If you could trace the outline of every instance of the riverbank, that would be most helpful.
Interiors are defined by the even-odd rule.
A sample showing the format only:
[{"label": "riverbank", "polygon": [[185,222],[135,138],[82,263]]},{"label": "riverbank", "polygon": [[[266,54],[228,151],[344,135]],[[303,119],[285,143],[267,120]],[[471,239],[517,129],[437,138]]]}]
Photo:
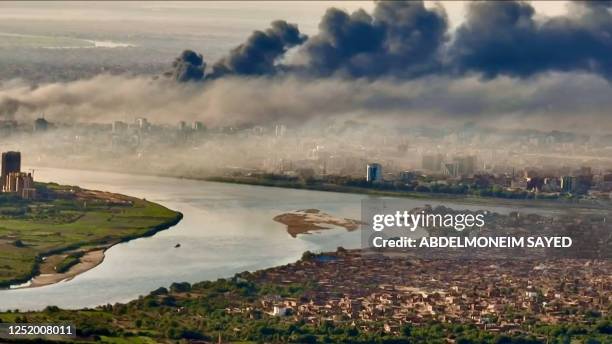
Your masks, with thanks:
[{"label": "riverbank", "polygon": [[358,194],[369,196],[406,198],[437,201],[441,202],[445,201],[463,203],[477,205],[490,205],[517,207],[562,208],[566,208],[602,210],[609,209],[611,203],[607,202],[567,200],[529,199],[514,199],[494,197],[485,197],[465,195],[457,195],[442,193],[407,191],[389,191],[370,188],[346,186],[326,183],[320,184],[309,184],[298,182],[269,180],[245,177],[207,177],[201,179],[206,181],[236,184],[272,187],[330,192]]},{"label": "riverbank", "polygon": [[92,269],[102,263],[105,257],[104,253],[106,249],[98,249],[86,252],[80,260],[67,271],[62,273],[55,271],[53,261],[55,257],[62,259],[64,255],[59,255],[48,257],[40,264],[40,274],[36,275],[27,283],[22,288],[33,288],[40,287],[57,283],[64,281],[68,281],[80,274]]},{"label": "riverbank", "polygon": [[[420,259],[402,255],[394,256],[363,251],[339,248],[334,252],[317,253],[307,252],[295,262],[252,272],[241,272],[232,277],[195,283],[181,282],[158,288],[130,302],[109,304],[94,308],[67,310],[52,306],[37,312],[0,312],[0,321],[7,323],[47,323],[72,323],[77,329],[76,338],[64,338],[62,342],[143,343],[163,343],[186,342],[211,343],[218,341],[225,343],[424,343],[436,342],[477,343],[528,343],[561,342],[567,339],[582,343],[608,343],[612,335],[606,286],[612,282],[611,265],[607,260],[591,261],[572,259],[538,261],[511,259],[502,264],[494,258],[463,260],[452,269],[446,259]],[[539,291],[540,286],[549,286],[551,293],[539,293],[538,298],[555,307],[572,305],[572,312],[552,312],[547,308],[533,307],[525,296]],[[557,282],[570,278],[582,281],[580,288],[565,288]],[[473,315],[474,309],[480,314],[479,308],[487,310],[487,322]],[[568,325],[573,329],[571,337],[566,336]],[[505,304],[517,305],[511,308],[500,306]],[[593,304],[592,299],[603,300]]]},{"label": "riverbank", "polygon": [[[179,213],[175,220],[153,228],[149,232],[137,237],[127,237],[117,242],[110,244],[87,249],[86,251],[74,250],[45,257],[39,261],[41,261],[37,270],[39,274],[33,275],[29,281],[19,286],[14,287],[11,289],[30,288],[41,287],[71,280],[77,276],[94,268],[103,263],[106,251],[117,244],[140,238],[151,236],[158,232],[169,228],[175,225],[181,220],[183,215]],[[80,257],[77,263],[73,265],[66,271],[62,272],[58,272],[55,268],[57,264],[69,257],[75,252],[82,253],[82,257]]]},{"label": "riverbank", "polygon": [[[58,180],[65,183],[141,196],[172,209],[177,209],[184,213],[185,219],[170,231],[165,231],[145,240],[136,240],[126,245],[117,245],[107,253],[104,263],[79,278],[50,287],[0,292],[0,304],[3,310],[41,311],[48,306],[58,306],[64,309],[81,309],[136,300],[161,286],[168,286],[177,281],[195,282],[232,276],[242,271],[255,271],[277,266],[281,267],[298,259],[304,251],[319,252],[335,251],[336,247],[357,248],[361,245],[359,233],[336,229],[294,239],[287,234],[285,227],[271,221],[274,216],[298,209],[318,208],[337,217],[359,219],[359,202],[363,197],[359,195],[336,193],[323,193],[275,188],[250,187],[225,183],[210,183],[133,175],[48,169],[37,171],[40,180]],[[75,316],[83,320],[75,325],[93,326],[84,311],[74,311]],[[429,201],[413,201],[406,199],[407,209],[423,206]],[[176,243],[181,243],[181,249],[173,248]],[[225,300],[227,296],[222,289],[220,293]],[[192,312],[176,313],[191,316]],[[30,322],[35,319],[27,315]],[[200,294],[191,294],[198,298]]]},{"label": "riverbank", "polygon": [[[408,191],[392,191],[369,188],[346,186],[326,183],[322,184],[308,184],[299,182],[281,181],[275,181],[244,177],[216,176],[197,176],[192,174],[188,175],[173,173],[150,173],[142,171],[136,172],[124,169],[84,168],[76,166],[68,168],[73,170],[123,173],[130,175],[138,175],[222,183],[271,187],[290,189],[356,194],[370,196],[407,198],[420,200],[445,201],[477,205],[490,205],[514,207],[533,207],[555,209],[566,208],[589,210],[608,210],[612,205],[611,201],[593,200],[559,199],[555,200],[545,199],[517,199],[494,197],[449,194],[443,193]],[[34,165],[37,168],[57,168],[50,165]]]},{"label": "riverbank", "polygon": [[37,287],[71,279],[78,275],[99,265],[104,259],[104,251],[121,242],[152,235],[162,230],[172,227],[182,219],[182,214],[145,200],[119,194],[88,190],[73,186],[63,186],[51,183],[36,185],[43,197],[36,201],[20,201],[0,202],[0,287]]}]

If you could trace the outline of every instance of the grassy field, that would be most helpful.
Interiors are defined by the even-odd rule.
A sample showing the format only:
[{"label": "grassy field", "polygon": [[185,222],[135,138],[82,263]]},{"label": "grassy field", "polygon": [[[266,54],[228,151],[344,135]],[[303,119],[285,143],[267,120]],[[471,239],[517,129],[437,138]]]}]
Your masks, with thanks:
[{"label": "grassy field", "polygon": [[[25,201],[11,196],[3,195],[0,199],[0,286],[6,286],[19,282],[27,281],[37,270],[42,257],[55,253],[71,251],[70,259],[74,259],[75,253],[93,247],[108,247],[119,242],[142,236],[150,235],[175,223],[180,219],[180,214],[157,204],[143,200],[121,195],[84,190],[77,187],[48,184],[37,184],[41,200],[33,201]],[[62,264],[75,264],[63,260]]]}]

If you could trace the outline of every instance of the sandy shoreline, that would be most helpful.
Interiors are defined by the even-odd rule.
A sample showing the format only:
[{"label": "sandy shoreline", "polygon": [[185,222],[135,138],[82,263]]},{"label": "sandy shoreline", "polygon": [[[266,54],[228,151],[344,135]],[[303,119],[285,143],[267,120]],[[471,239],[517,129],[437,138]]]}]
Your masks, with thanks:
[{"label": "sandy shoreline", "polygon": [[[142,235],[133,237],[127,237],[108,244],[93,246],[55,254],[44,257],[38,267],[38,273],[25,283],[12,285],[9,289],[37,288],[50,285],[64,281],[70,281],[75,277],[92,269],[104,262],[106,250],[120,243],[151,236],[162,230],[168,229],[180,222],[183,217],[182,213],[177,213],[176,218],[172,220],[154,227]],[[62,273],[55,271],[55,267],[70,254],[75,253],[83,253],[78,263],[68,269],[68,271]]]},{"label": "sandy shoreline", "polygon": [[[61,273],[55,271],[55,266],[70,254],[80,250],[51,255],[44,258],[39,267],[40,273],[36,275],[28,282],[12,288],[13,289],[34,288],[46,286],[65,281],[70,281],[75,277],[92,269],[101,264],[105,258],[105,251],[115,244],[100,246],[79,251],[84,253],[77,264],[71,267],[68,271]],[[340,227],[350,231],[358,229],[361,222],[356,220],[343,218],[338,218],[323,212],[317,209],[306,209],[286,213],[276,216],[274,220],[287,226],[287,231],[293,238],[300,234],[308,234],[314,231],[331,229],[335,227]]]},{"label": "sandy shoreline", "polygon": [[80,259],[79,263],[73,266],[67,271],[63,273],[54,272],[54,257],[59,257],[63,259],[64,254],[51,256],[47,257],[41,264],[40,269],[41,273],[35,276],[25,286],[14,289],[29,288],[33,288],[45,286],[65,281],[69,281],[78,275],[90,270],[102,263],[104,261],[106,248],[97,248],[86,252]]}]

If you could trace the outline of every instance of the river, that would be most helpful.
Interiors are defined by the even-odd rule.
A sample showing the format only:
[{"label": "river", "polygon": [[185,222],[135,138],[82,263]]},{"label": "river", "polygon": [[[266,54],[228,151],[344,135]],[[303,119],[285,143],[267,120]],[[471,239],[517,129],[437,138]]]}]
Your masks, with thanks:
[{"label": "river", "polygon": [[[194,180],[102,172],[42,168],[35,171],[35,179],[39,181],[53,181],[62,184],[78,185],[84,188],[115,192],[147,199],[183,213],[185,217],[179,224],[152,237],[138,239],[117,245],[107,250],[104,262],[95,268],[69,281],[37,288],[0,291],[0,309],[39,310],[51,304],[64,308],[79,308],[132,300],[161,286],[168,286],[173,282],[195,282],[231,276],[238,272],[255,270],[289,263],[298,259],[304,251],[330,251],[337,247],[356,248],[360,246],[359,232],[348,232],[343,229],[328,230],[291,238],[284,226],[272,220],[274,216],[291,210],[316,208],[336,216],[359,219],[361,200],[368,196],[362,195],[207,182]],[[411,199],[415,207],[439,202]],[[503,213],[509,209],[501,207],[486,207]],[[460,206],[464,208],[482,208],[482,206]]]}]

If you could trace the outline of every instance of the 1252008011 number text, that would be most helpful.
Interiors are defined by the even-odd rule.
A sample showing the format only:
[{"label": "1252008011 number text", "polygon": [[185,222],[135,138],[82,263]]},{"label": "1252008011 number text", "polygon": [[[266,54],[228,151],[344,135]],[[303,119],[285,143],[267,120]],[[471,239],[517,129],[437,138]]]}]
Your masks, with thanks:
[{"label": "1252008011 number text", "polygon": [[0,325],[0,338],[6,338],[10,339],[19,338],[42,338],[65,337],[74,337],[76,334],[76,329],[74,325],[68,324],[16,324],[4,323]]}]

